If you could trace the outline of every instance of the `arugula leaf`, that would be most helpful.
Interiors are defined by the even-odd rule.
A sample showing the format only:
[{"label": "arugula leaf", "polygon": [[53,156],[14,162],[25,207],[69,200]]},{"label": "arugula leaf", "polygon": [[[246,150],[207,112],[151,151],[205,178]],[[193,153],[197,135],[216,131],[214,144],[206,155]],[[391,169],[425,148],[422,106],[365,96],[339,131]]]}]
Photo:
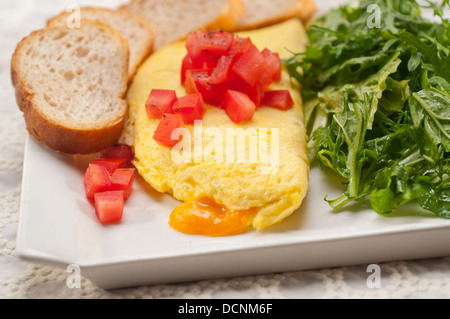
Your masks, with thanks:
[{"label": "arugula leaf", "polygon": [[[312,160],[317,159],[322,166],[329,168],[347,180],[347,189],[336,199],[326,199],[333,208],[338,209],[355,200],[367,203],[379,214],[388,214],[413,199],[422,207],[443,218],[450,218],[450,37],[450,22],[444,18],[444,9],[448,9],[450,0],[445,0],[439,5],[428,0],[425,8],[432,9],[437,18],[438,22],[424,18],[421,13],[421,7],[416,0],[361,0],[357,6],[344,5],[317,19],[307,31],[310,41],[306,51],[297,53],[285,63],[292,77],[301,83],[310,151]],[[381,11],[381,28],[371,28],[367,22],[369,18],[368,6],[376,4]]]},{"label": "arugula leaf", "polygon": [[438,162],[438,165],[433,169],[429,171],[421,178],[420,183],[423,189],[421,193],[418,197],[418,201],[422,207],[433,212],[438,216],[444,218],[450,218],[450,180],[449,176],[450,168],[450,159],[446,158]]},{"label": "arugula leaf", "polygon": [[[320,140],[320,134],[330,135],[326,137],[326,144],[322,144],[321,149],[318,153],[319,160],[326,166],[336,167],[333,160],[344,161],[339,154],[345,153],[345,168],[336,171],[349,180],[348,193],[349,197],[359,197],[359,179],[352,177],[360,176],[362,167],[365,159],[362,153],[364,152],[365,135],[367,130],[371,129],[375,114],[377,110],[378,103],[386,86],[386,81],[389,75],[395,72],[400,62],[397,52],[382,69],[362,82],[357,84],[347,84],[341,87],[335,92],[329,92],[326,88],[322,95],[323,100],[324,96],[337,95],[337,99],[341,101],[344,108],[342,110],[338,108],[331,111],[333,119],[331,123],[330,130],[320,130],[317,136]],[[333,146],[333,141],[336,141]]]},{"label": "arugula leaf", "polygon": [[450,152],[450,97],[433,88],[429,88],[413,93],[410,103],[411,116],[415,127],[417,128],[423,126],[430,137],[432,142],[437,146],[441,144],[447,152]]},{"label": "arugula leaf", "polygon": [[383,95],[379,102],[379,106],[382,110],[383,114],[390,115],[403,109],[406,101],[407,101],[410,95],[409,91],[408,80],[398,81],[390,77],[386,79],[386,89],[383,91]]}]

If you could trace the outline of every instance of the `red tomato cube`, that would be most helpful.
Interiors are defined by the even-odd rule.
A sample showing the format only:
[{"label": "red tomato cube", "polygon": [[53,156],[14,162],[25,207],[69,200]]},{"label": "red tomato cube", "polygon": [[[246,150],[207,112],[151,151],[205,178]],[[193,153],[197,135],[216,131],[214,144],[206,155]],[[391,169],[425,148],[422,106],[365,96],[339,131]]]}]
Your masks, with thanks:
[{"label": "red tomato cube", "polygon": [[123,169],[117,169],[111,177],[111,190],[120,190],[124,191],[124,200],[126,201],[132,193],[134,177],[135,169],[133,168],[127,168]]},{"label": "red tomato cube", "polygon": [[194,123],[195,120],[202,120],[205,112],[204,103],[201,93],[194,93],[179,98],[175,103],[173,107],[174,113],[180,115],[182,119],[183,123],[190,124]]},{"label": "red tomato cube", "polygon": [[208,97],[204,97],[204,102],[220,108],[223,108],[224,100],[227,92],[230,88],[228,83],[221,83],[217,84],[211,84],[211,93]]},{"label": "red tomato cube", "polygon": [[85,193],[88,200],[93,201],[94,199],[94,195],[99,192],[103,192],[110,189],[111,184],[111,180],[110,175],[105,167],[100,165],[93,164],[89,164],[88,169],[86,170],[84,179]]},{"label": "red tomato cube", "polygon": [[158,144],[171,147],[177,144],[180,139],[172,138],[172,133],[178,128],[183,128],[184,126],[183,120],[179,114],[165,114],[160,121],[154,133],[153,138]]},{"label": "red tomato cube", "polygon": [[[200,74],[202,74],[203,70],[199,69],[191,69],[186,71],[185,75],[185,79],[183,83],[188,94],[199,93],[196,82],[196,77]],[[199,76],[205,76],[203,75],[205,74],[201,75]],[[173,114],[173,110],[172,108],[172,112]]]},{"label": "red tomato cube", "polygon": [[228,87],[228,89],[241,92],[246,94],[255,104],[257,107],[259,106],[264,93],[264,90],[262,86],[257,84],[253,86],[250,85],[243,80],[239,78],[237,78],[227,83]]},{"label": "red tomato cube", "polygon": [[202,50],[206,50],[210,53],[216,55],[221,55],[226,54],[228,50],[232,44],[235,36],[231,33],[220,31],[213,31],[209,30],[203,32],[203,36],[200,39],[200,45]]},{"label": "red tomato cube", "polygon": [[190,56],[195,60],[202,52],[207,51],[212,54],[217,55],[221,55],[226,53],[230,47],[233,42],[234,35],[230,33],[221,31],[203,30],[197,30],[199,31],[194,31],[189,34],[186,41],[186,47]]},{"label": "red tomato cube", "polygon": [[125,159],[125,163],[124,167],[130,167],[131,165],[131,161],[132,161],[134,157],[134,153],[132,147],[128,145],[124,144],[118,144],[109,148],[102,151],[101,150],[100,156],[103,158],[123,158]]},{"label": "red tomato cube", "polygon": [[91,164],[94,164],[99,165],[105,167],[110,175],[112,175],[116,169],[122,168],[125,167],[126,159],[124,158],[96,158],[91,161]]},{"label": "red tomato cube", "polygon": [[266,91],[261,102],[261,105],[266,106],[268,106],[282,110],[287,110],[293,107],[294,103],[294,102],[289,91],[290,90],[275,90],[273,91]]},{"label": "red tomato cube", "polygon": [[214,68],[217,64],[218,61],[220,57],[220,55],[216,55],[212,54],[208,51],[202,51],[198,58],[194,61],[194,66],[197,68],[204,68],[202,69]]},{"label": "red tomato cube", "polygon": [[188,54],[191,58],[194,62],[200,55],[202,51],[202,47],[201,49],[199,38],[200,40],[202,31],[193,31],[188,34],[186,41],[186,45],[185,45],[188,52]]},{"label": "red tomato cube", "polygon": [[194,63],[192,59],[188,53],[183,59],[182,61],[181,72],[181,82],[184,86],[184,84],[186,80],[186,71],[194,69]]},{"label": "red tomato cube", "polygon": [[210,75],[210,70],[215,67],[220,57],[216,56],[212,57],[205,53],[204,55],[203,52],[195,62],[194,62],[188,53],[182,60],[181,73],[181,83],[185,86],[187,71],[192,70],[192,72],[208,72]]},{"label": "red tomato cube", "polygon": [[185,87],[188,94],[200,93],[204,99],[208,97],[212,94],[211,81],[210,83],[209,69],[194,69],[186,71],[186,76]]},{"label": "red tomato cube", "polygon": [[172,107],[177,98],[176,92],[172,90],[152,89],[149,95],[145,105],[147,114],[149,118],[160,119],[163,114],[172,113]]},{"label": "red tomato cube", "polygon": [[263,88],[260,86],[257,85],[253,87],[249,87],[244,91],[255,104],[256,106],[260,106],[262,98],[263,98],[264,92]]},{"label": "red tomato cube", "polygon": [[258,80],[256,85],[260,87],[263,90],[267,88],[272,82],[272,74],[266,71],[262,73]]},{"label": "red tomato cube", "polygon": [[255,112],[256,106],[254,102],[244,93],[237,91],[229,90],[226,95],[224,103],[224,107],[225,111],[230,118],[234,123],[239,123],[249,121],[251,120]]},{"label": "red tomato cube", "polygon": [[258,81],[263,75],[267,69],[267,65],[265,61],[264,57],[260,51],[253,45],[246,51],[242,54],[240,58],[236,61],[232,67],[232,70],[241,78],[252,87],[256,85]]},{"label": "red tomato cube", "polygon": [[267,72],[270,76],[272,81],[277,82],[281,81],[281,61],[278,53],[275,53],[266,48],[261,52],[265,59],[267,66]]},{"label": "red tomato cube", "polygon": [[107,192],[96,193],[94,198],[95,202],[95,212],[101,224],[107,224],[116,222],[121,221],[123,216],[124,204],[124,191],[105,191]]},{"label": "red tomato cube", "polygon": [[237,36],[236,35],[231,46],[228,52],[228,55],[233,57],[238,58],[251,47],[253,46],[253,44],[250,38],[244,38]]},{"label": "red tomato cube", "polygon": [[232,76],[230,70],[234,57],[232,56],[226,56],[224,55],[220,57],[216,66],[212,71],[211,78],[211,80],[210,80],[212,84],[219,84],[231,80]]}]

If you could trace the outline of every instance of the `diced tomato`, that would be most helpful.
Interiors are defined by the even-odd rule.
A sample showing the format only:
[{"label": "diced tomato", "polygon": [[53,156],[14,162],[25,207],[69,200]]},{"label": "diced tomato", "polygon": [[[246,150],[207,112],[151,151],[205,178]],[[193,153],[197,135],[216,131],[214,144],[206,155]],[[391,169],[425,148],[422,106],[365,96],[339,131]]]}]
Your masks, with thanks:
[{"label": "diced tomato", "polygon": [[183,59],[181,69],[181,82],[184,86],[186,79],[186,75],[187,71],[191,70],[193,72],[208,72],[209,75],[214,67],[215,67],[219,58],[218,56],[211,57],[206,54],[201,54],[201,56],[194,62],[190,56],[186,55]]},{"label": "diced tomato", "polygon": [[226,95],[224,103],[224,107],[225,111],[230,118],[234,123],[239,123],[249,121],[251,120],[255,112],[256,106],[254,102],[244,93],[237,91],[229,90]]},{"label": "diced tomato", "polygon": [[192,59],[189,54],[186,54],[182,61],[181,72],[181,83],[184,84],[186,80],[186,71],[194,69],[194,63]]},{"label": "diced tomato", "polygon": [[194,61],[194,67],[199,68],[207,69],[208,68],[214,68],[217,64],[218,61],[220,57],[219,55],[214,55],[209,53],[209,51],[202,51],[198,58]]},{"label": "diced tomato", "polygon": [[287,110],[293,107],[294,103],[294,102],[289,91],[290,90],[276,90],[272,91],[266,91],[261,102],[261,105],[273,107],[282,110]]},{"label": "diced tomato", "polygon": [[263,88],[257,85],[253,87],[247,87],[243,92],[247,94],[251,100],[255,103],[256,106],[260,106],[264,93]]},{"label": "diced tomato", "polygon": [[202,52],[202,48],[201,48],[199,39],[201,38],[202,31],[193,31],[188,34],[186,41],[186,48],[188,52],[188,55],[191,57],[192,61],[196,60]]},{"label": "diced tomato", "polygon": [[261,74],[257,81],[257,83],[256,85],[260,87],[263,90],[269,86],[272,82],[272,76],[268,71],[267,73],[267,68],[266,71]]},{"label": "diced tomato", "polygon": [[223,109],[223,105],[226,94],[229,89],[230,88],[228,83],[221,83],[217,84],[211,84],[211,93],[208,97],[204,97],[204,102]]},{"label": "diced tomato", "polygon": [[216,66],[212,71],[211,78],[211,83],[216,84],[218,84],[231,80],[230,70],[233,60],[234,56],[228,56],[223,55],[219,59]]},{"label": "diced tomato", "polygon": [[108,190],[111,185],[111,180],[110,175],[105,167],[100,165],[93,164],[89,164],[89,165],[85,173],[84,182],[86,196],[88,200],[93,201],[94,199],[94,195],[99,192],[103,192]]},{"label": "diced tomato", "polygon": [[[204,113],[203,102],[225,109],[230,118],[237,123],[248,121],[252,118],[256,108],[262,104],[284,110],[292,107],[293,103],[291,96],[285,92],[277,92],[265,93],[270,84],[281,80],[281,61],[278,53],[274,53],[267,48],[260,52],[250,38],[246,38],[224,32],[203,30],[191,32],[186,40],[187,55],[183,58],[181,74],[182,83],[189,95],[197,94],[201,96],[196,100],[191,97],[178,99],[173,106],[173,111],[180,114],[184,123],[192,123],[196,120],[202,119]],[[201,97],[202,103],[198,102]]]},{"label": "diced tomato", "polygon": [[202,120],[205,112],[204,103],[201,93],[194,93],[179,98],[175,103],[173,107],[174,114],[178,114],[181,116],[183,123],[190,124],[194,123],[195,120]]},{"label": "diced tomato", "polygon": [[186,46],[191,57],[195,60],[199,56],[202,51],[207,51],[215,55],[222,55],[226,53],[230,47],[233,42],[234,35],[230,33],[221,31],[203,30],[197,30],[199,31],[194,31],[189,34],[186,42]]},{"label": "diced tomato", "polygon": [[191,70],[187,70],[186,75],[186,80],[184,84],[187,92],[189,94],[199,93],[205,98],[209,97],[212,93],[209,72],[211,71],[208,69],[195,69]]},{"label": "diced tomato", "polygon": [[239,78],[237,78],[228,83],[228,89],[233,90],[245,93],[255,104],[257,107],[259,106],[264,93],[262,86],[258,85],[251,86],[243,80]]},{"label": "diced tomato", "polygon": [[266,62],[267,66],[267,72],[270,76],[271,81],[278,82],[281,80],[281,61],[278,53],[275,53],[266,48],[261,52]]},{"label": "diced tomato", "polygon": [[183,120],[179,114],[165,114],[160,121],[154,133],[153,139],[160,145],[168,146],[172,146],[176,145],[179,141],[179,139],[172,139],[172,134],[175,129],[184,127]]},{"label": "diced tomato", "polygon": [[[186,73],[186,80],[184,84],[187,93],[190,94],[196,93],[200,93],[204,102],[212,105],[220,107],[223,103],[226,92],[229,88],[229,84],[223,81],[218,79],[218,77],[225,76],[225,74],[219,75],[210,74],[212,71],[214,74],[214,70],[206,69],[195,69],[193,70],[188,70]],[[242,82],[234,86],[236,89],[240,86]],[[214,76],[216,76],[216,80],[212,80]],[[246,83],[243,84],[246,86]]]},{"label": "diced tomato", "polygon": [[123,216],[124,206],[124,191],[108,191],[106,192],[96,193],[94,197],[95,205],[95,212],[101,224],[107,224],[115,222],[121,221]]},{"label": "diced tomato", "polygon": [[135,170],[134,168],[126,168],[124,169],[117,169],[113,174],[111,177],[111,190],[120,190],[124,191],[124,198],[125,202],[128,199],[131,194],[133,187],[134,176]]},{"label": "diced tomato", "polygon": [[251,47],[253,46],[253,44],[250,38],[245,38],[237,36],[235,36],[235,37],[227,55],[232,56],[238,58]]},{"label": "diced tomato", "polygon": [[96,158],[91,161],[91,164],[94,164],[99,165],[105,167],[110,175],[112,175],[116,169],[122,168],[125,167],[126,159],[127,158]]},{"label": "diced tomato", "polygon": [[130,146],[123,144],[119,144],[100,152],[100,158],[93,159],[90,163],[85,173],[84,181],[85,193],[88,200],[94,203],[96,215],[98,216],[99,221],[103,224],[120,221],[123,215],[124,201],[128,199],[131,194],[133,186],[133,179],[135,168],[123,168],[127,165],[131,165],[131,161],[134,156],[133,152]]},{"label": "diced tomato", "polygon": [[134,154],[131,146],[124,144],[118,144],[104,150],[100,152],[100,157],[105,158],[125,158],[125,163],[124,167],[129,167],[131,166],[131,162],[134,158]]},{"label": "diced tomato", "polygon": [[220,31],[213,31],[207,30],[201,39],[200,45],[203,50],[207,50],[210,53],[216,55],[225,55],[232,44],[235,36],[231,33]]},{"label": "diced tomato", "polygon": [[152,89],[145,104],[148,117],[151,118],[160,119],[163,114],[172,113],[172,107],[177,98],[176,92],[174,90]]},{"label": "diced tomato", "polygon": [[246,51],[242,55],[234,64],[231,69],[240,77],[252,87],[256,85],[258,81],[264,73],[267,68],[267,65],[263,56],[259,50],[253,45]]},{"label": "diced tomato", "polygon": [[190,69],[186,71],[185,75],[185,79],[183,83],[188,94],[199,93],[196,83],[195,79],[197,78],[196,74],[202,74],[202,72],[205,72],[206,74],[203,73],[203,76],[207,75],[206,71],[204,71],[201,69]]}]

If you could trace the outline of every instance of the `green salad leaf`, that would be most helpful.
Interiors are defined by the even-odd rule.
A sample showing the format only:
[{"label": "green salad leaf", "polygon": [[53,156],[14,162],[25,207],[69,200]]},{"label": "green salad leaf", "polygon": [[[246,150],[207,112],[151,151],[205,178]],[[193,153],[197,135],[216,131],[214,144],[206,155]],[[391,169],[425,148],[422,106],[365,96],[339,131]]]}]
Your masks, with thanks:
[{"label": "green salad leaf", "polygon": [[[295,53],[292,58],[284,62],[291,76],[301,84],[306,124],[312,160],[317,159],[322,166],[328,167],[347,181],[347,188],[339,198],[326,199],[333,208],[338,209],[353,201],[367,202],[378,214],[389,214],[408,202],[415,201],[423,208],[442,218],[450,218],[450,23],[443,15],[449,7],[449,0],[439,2],[427,1],[422,6],[415,0],[362,0],[356,5],[345,5],[333,10],[316,20],[307,30],[310,42],[305,52]],[[434,13],[433,19],[424,17],[424,9]]]}]

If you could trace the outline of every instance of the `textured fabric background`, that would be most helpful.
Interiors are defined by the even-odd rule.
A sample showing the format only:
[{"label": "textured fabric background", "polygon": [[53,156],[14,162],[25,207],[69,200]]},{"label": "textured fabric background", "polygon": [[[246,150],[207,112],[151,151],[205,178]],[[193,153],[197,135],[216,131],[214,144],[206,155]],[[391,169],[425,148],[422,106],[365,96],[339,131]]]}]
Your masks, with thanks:
[{"label": "textured fabric background", "polygon": [[[369,288],[366,283],[368,278],[367,265],[272,274],[177,284],[149,286],[109,291],[101,290],[84,277],[79,288],[69,289],[66,283],[69,273],[65,270],[24,262],[15,256],[15,244],[18,226],[24,146],[26,134],[23,118],[17,107],[10,79],[10,58],[17,42],[33,30],[44,26],[47,19],[74,4],[116,7],[123,1],[111,0],[81,1],[71,0],[22,0],[18,1],[0,0],[0,298],[446,298],[450,298],[450,257],[422,260],[393,262],[381,264],[381,288]],[[343,1],[317,0],[319,8],[324,9]]]}]

